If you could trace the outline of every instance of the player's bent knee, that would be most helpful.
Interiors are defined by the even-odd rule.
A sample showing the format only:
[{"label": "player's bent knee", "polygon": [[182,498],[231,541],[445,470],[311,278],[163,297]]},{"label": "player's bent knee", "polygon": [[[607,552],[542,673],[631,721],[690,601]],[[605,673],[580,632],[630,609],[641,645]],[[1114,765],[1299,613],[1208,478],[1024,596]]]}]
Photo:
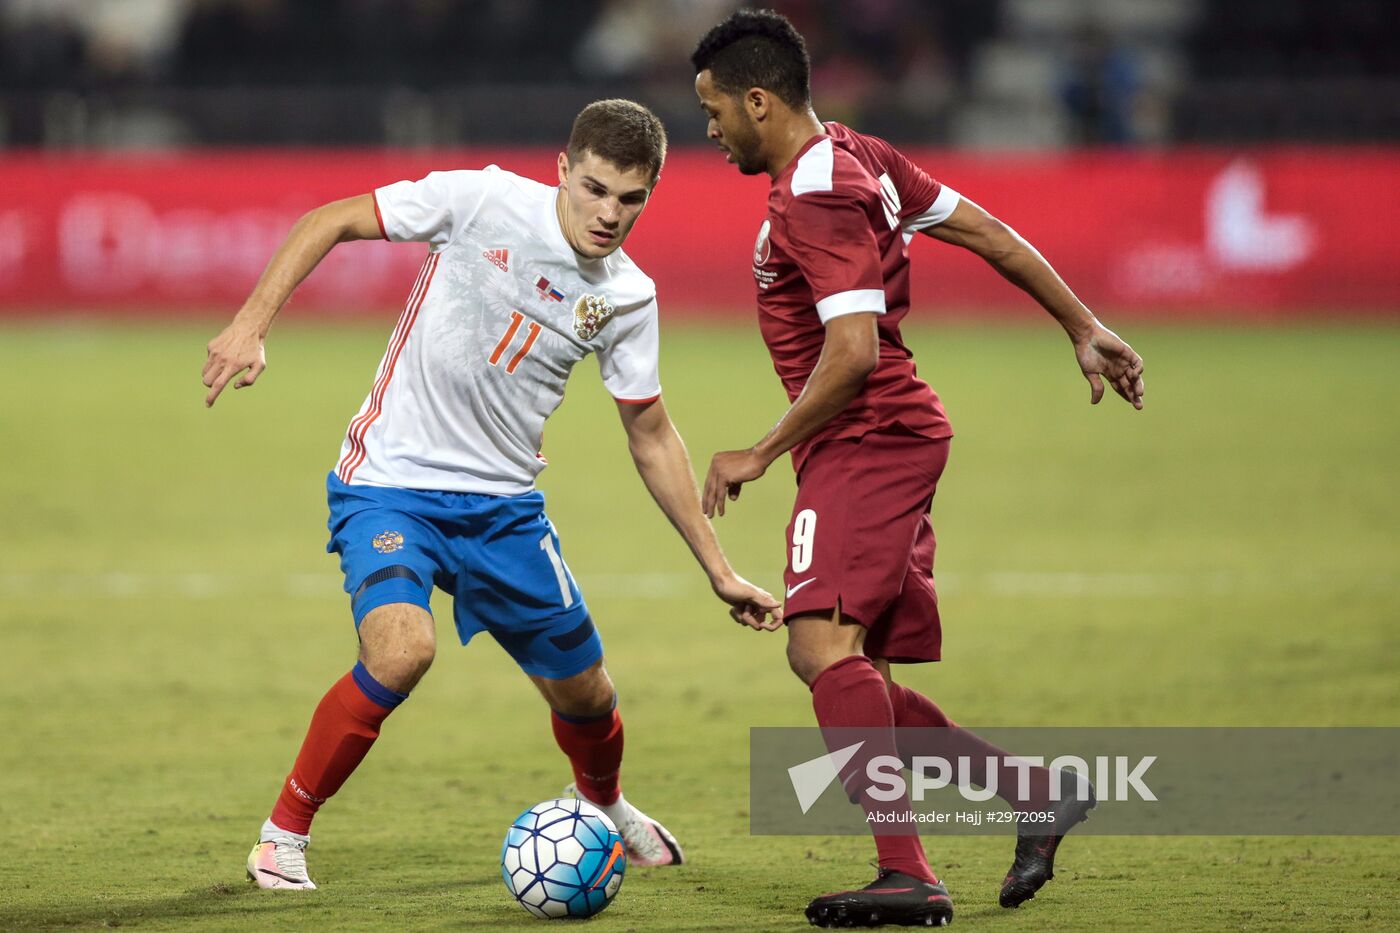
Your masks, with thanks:
[{"label": "player's bent knee", "polygon": [[557,680],[539,677],[532,677],[545,699],[554,710],[567,716],[590,717],[607,715],[616,704],[616,693],[614,685],[601,660],[588,669],[574,676]]},{"label": "player's bent knee", "polygon": [[787,657],[790,670],[810,687],[819,675],[834,663],[852,655],[861,653],[860,647],[863,640],[863,629],[837,616],[811,615],[789,620],[788,631]]},{"label": "player's bent knee", "polygon": [[797,677],[810,686],[820,673],[828,664],[823,663],[823,657],[804,646],[798,645],[790,641],[787,647],[787,658],[790,669]]},{"label": "player's bent knee", "polygon": [[428,671],[435,657],[435,645],[413,641],[400,643],[390,646],[382,646],[376,650],[362,649],[361,659],[368,671],[379,681],[387,687],[401,693],[408,694]]},{"label": "player's bent knee", "polygon": [[362,622],[360,628],[361,649],[360,656],[368,671],[385,686],[402,693],[408,693],[428,670],[435,658],[436,644],[431,614],[417,605],[400,603],[383,606],[371,611]]}]

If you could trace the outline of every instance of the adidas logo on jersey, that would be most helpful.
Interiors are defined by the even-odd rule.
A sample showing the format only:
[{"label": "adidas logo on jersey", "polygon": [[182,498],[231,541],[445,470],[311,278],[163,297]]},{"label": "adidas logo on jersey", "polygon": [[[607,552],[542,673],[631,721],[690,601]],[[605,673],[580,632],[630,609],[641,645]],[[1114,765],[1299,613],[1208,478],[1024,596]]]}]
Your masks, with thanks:
[{"label": "adidas logo on jersey", "polygon": [[482,256],[502,271],[509,272],[509,250],[503,248],[499,249],[492,249],[483,251]]}]

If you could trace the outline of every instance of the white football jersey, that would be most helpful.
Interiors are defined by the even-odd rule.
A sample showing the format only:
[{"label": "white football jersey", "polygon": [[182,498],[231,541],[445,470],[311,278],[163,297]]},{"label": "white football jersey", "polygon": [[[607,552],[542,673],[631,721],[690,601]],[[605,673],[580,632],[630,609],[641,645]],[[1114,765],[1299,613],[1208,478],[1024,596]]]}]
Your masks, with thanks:
[{"label": "white football jersey", "polygon": [[564,239],[556,214],[557,189],[490,166],[482,171],[435,172],[418,181],[402,181],[375,190],[373,198],[385,239],[428,242],[429,253],[380,364],[372,390],[349,427],[335,472],[344,483],[514,496],[529,491],[546,462],[540,452],[544,423],[560,404],[571,368],[591,352],[597,354],[605,388],[619,401],[643,403],[658,398],[658,326],[654,284],[620,249],[603,259],[580,258]]}]

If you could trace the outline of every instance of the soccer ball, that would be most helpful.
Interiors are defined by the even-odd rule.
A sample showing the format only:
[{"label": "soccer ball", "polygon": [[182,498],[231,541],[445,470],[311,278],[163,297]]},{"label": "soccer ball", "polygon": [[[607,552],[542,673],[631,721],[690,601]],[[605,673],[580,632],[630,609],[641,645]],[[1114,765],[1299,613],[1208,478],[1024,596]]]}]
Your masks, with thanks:
[{"label": "soccer ball", "polygon": [[600,809],[580,799],[563,798],[544,801],[520,813],[506,834],[501,855],[502,875],[508,891],[526,911],[539,918],[586,918],[605,910],[620,888],[626,866],[625,848],[614,824]]}]

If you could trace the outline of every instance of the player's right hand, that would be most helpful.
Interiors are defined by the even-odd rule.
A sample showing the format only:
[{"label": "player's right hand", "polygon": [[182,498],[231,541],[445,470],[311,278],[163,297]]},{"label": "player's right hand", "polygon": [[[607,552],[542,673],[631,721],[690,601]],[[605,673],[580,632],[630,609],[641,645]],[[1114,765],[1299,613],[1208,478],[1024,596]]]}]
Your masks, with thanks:
[{"label": "player's right hand", "polygon": [[235,390],[253,384],[266,367],[265,351],[262,337],[254,327],[250,327],[235,320],[207,345],[207,358],[203,370],[203,384],[209,388],[205,401],[206,407],[211,407],[229,382],[247,370],[234,384]]},{"label": "player's right hand", "polygon": [[702,510],[707,517],[723,516],[725,512],[725,499],[738,500],[743,483],[763,477],[768,464],[750,448],[745,450],[725,451],[717,453],[713,456],[702,492]]}]

